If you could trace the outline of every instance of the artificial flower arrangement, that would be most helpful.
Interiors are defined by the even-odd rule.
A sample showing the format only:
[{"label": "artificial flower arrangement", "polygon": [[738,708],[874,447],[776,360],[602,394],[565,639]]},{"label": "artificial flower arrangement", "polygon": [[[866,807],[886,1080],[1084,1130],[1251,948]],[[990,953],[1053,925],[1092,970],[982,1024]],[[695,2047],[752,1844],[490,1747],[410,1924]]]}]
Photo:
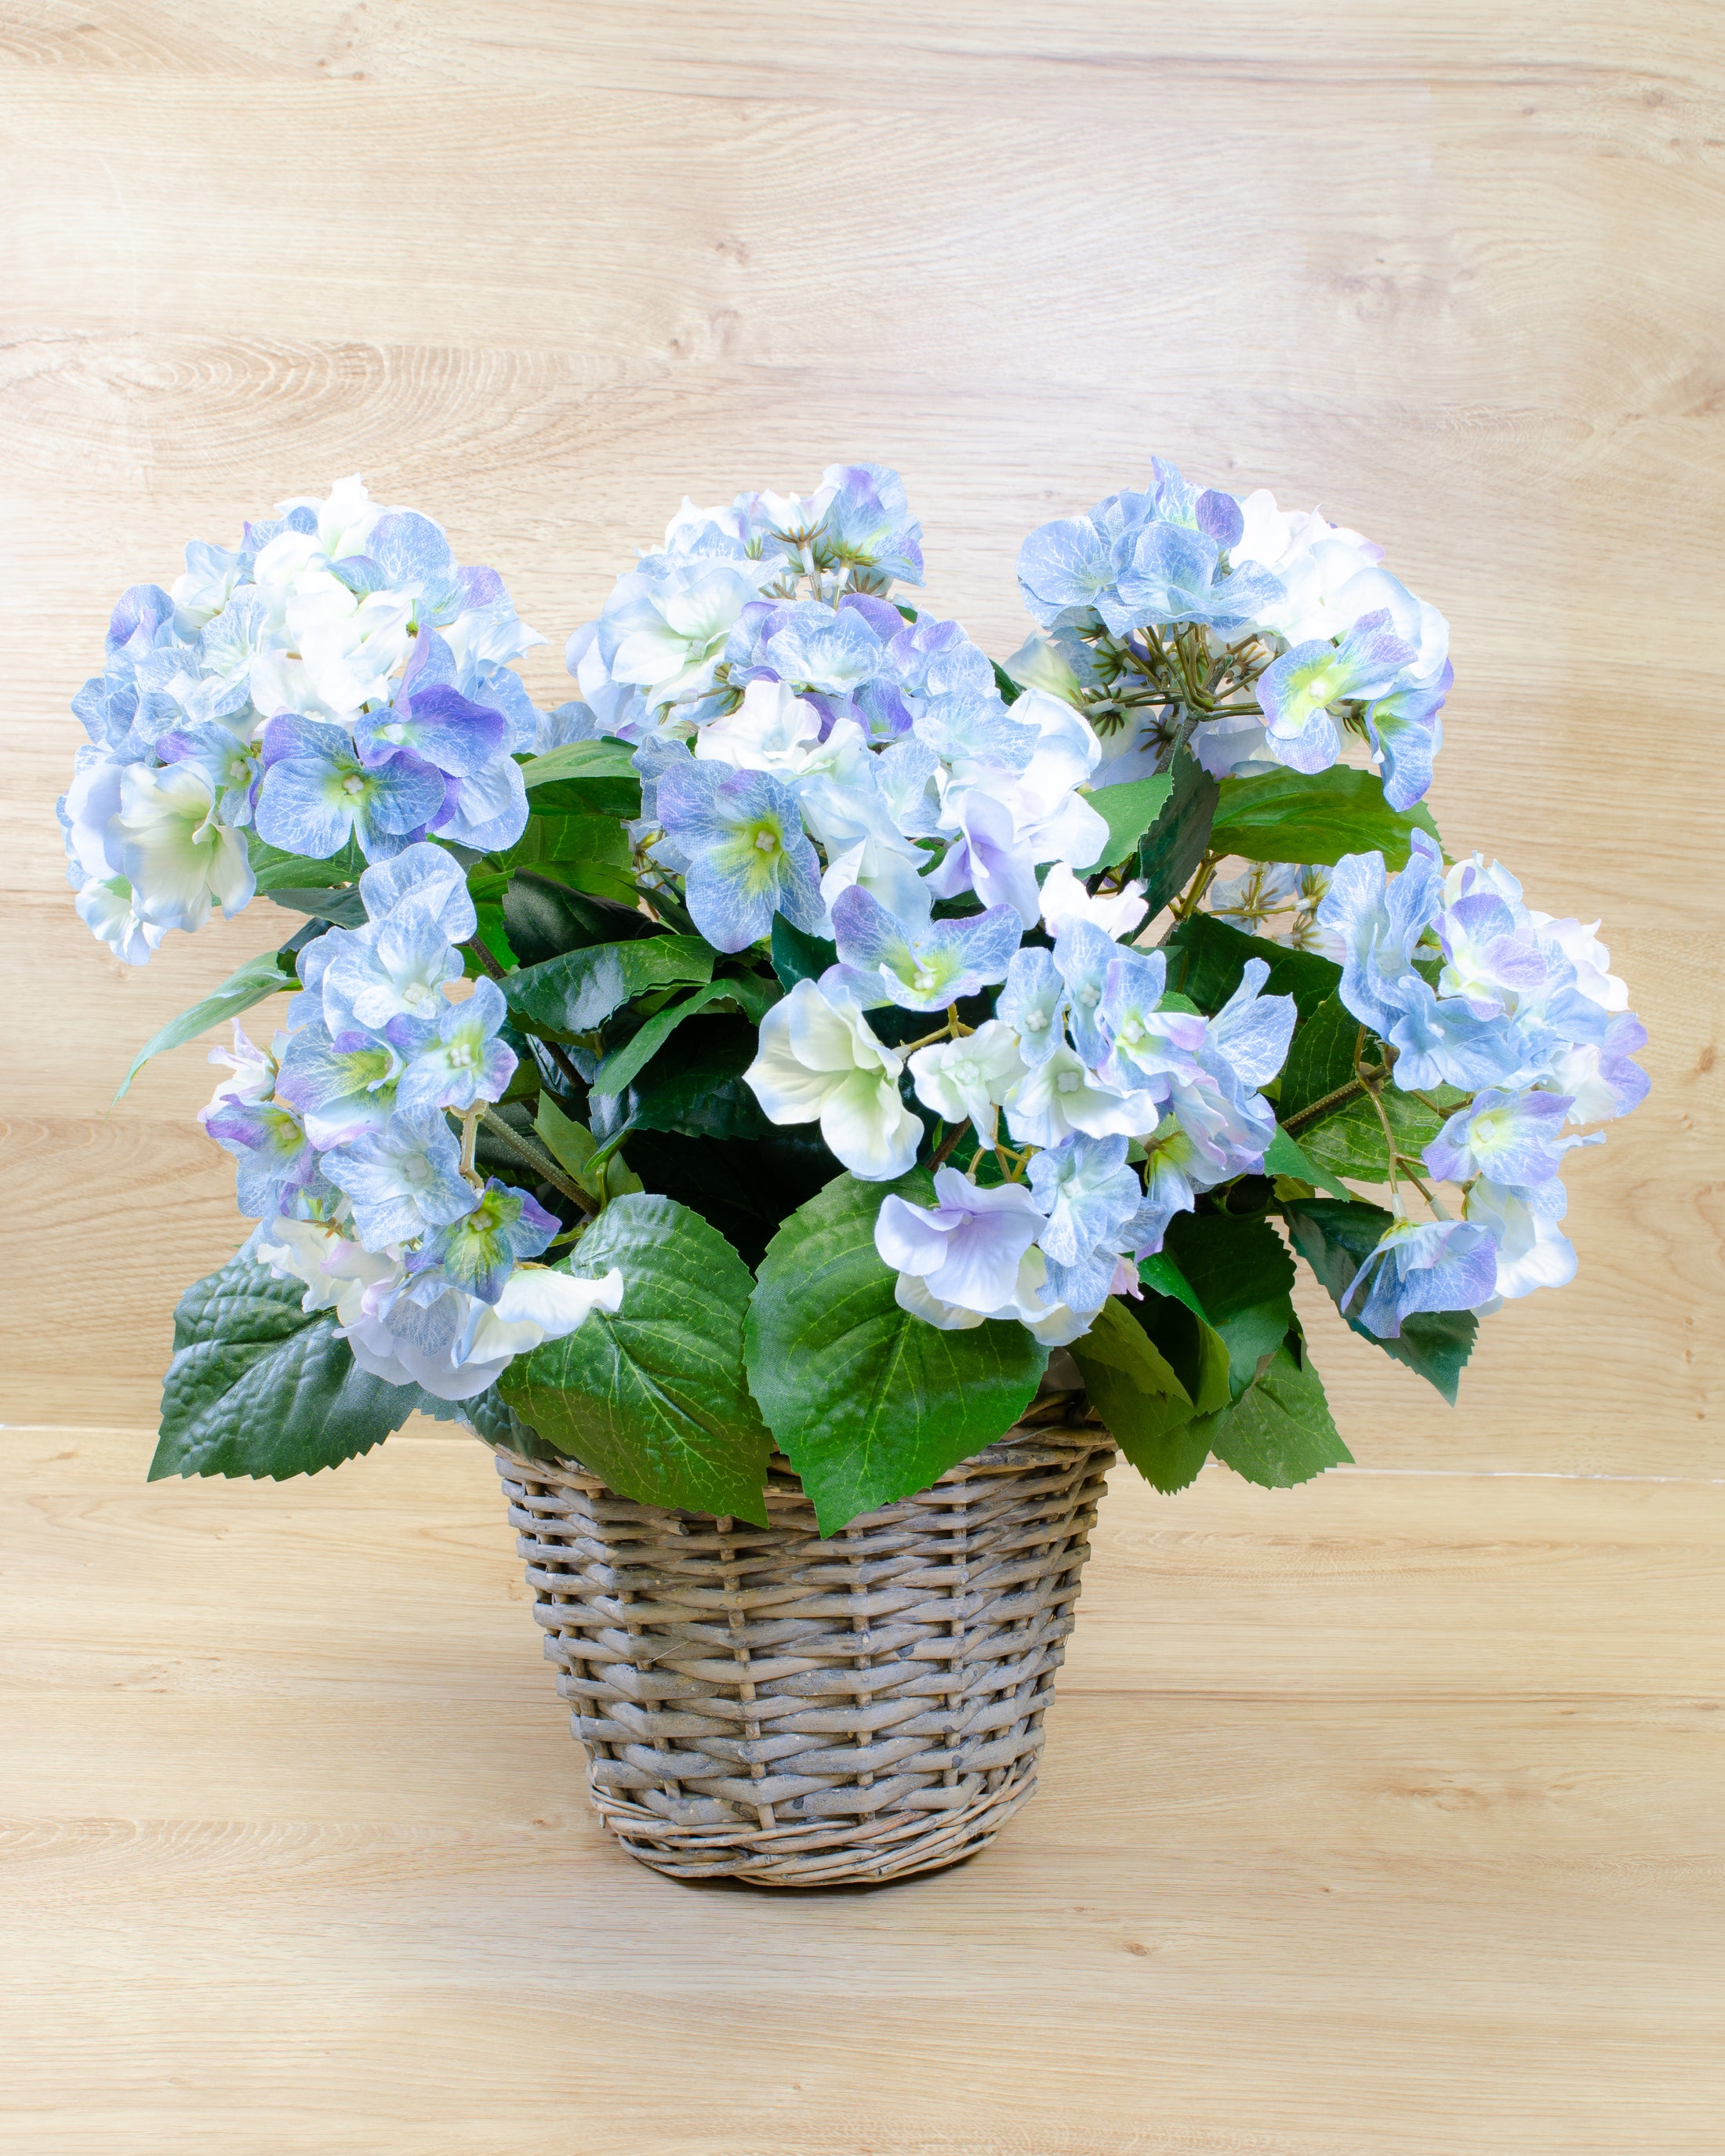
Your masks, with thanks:
[{"label": "artificial flower arrangement", "polygon": [[[126,962],[262,896],[301,925],[159,1034],[133,1063],[236,1019],[204,1130],[238,1159],[239,1204],[258,1224],[235,1258],[181,1300],[153,1472],[290,1476],[367,1451],[417,1410],[458,1419],[522,1456],[575,1458],[629,1498],[764,1522],[763,1481],[775,1446],[799,1474],[824,1532],[927,1484],[1030,1414],[1072,1412],[1078,1387],[1135,1467],[1171,1491],[1214,1457],[1255,1482],[1286,1486],[1347,1459],[1291,1298],[1296,1258],[1312,1267],[1348,1326],[1453,1398],[1481,1314],[1571,1276],[1562,1156],[1642,1098],[1641,1029],[1593,928],[1532,910],[1502,866],[1445,856],[1424,808],[1450,673],[1446,625],[1354,531],[1185,481],[1158,462],[1151,485],[1033,532],[1018,567],[1036,632],[1004,665],[897,593],[922,583],[921,531],[891,470],[835,466],[813,495],[684,508],[567,646],[578,697],[540,711],[511,664],[535,642],[493,571],[458,567],[439,525],[347,483],[247,528],[238,550],[194,542],[172,589],[134,587],[113,613],[105,665],[74,705],[90,736],[59,810],[80,915]],[[267,1048],[249,1040],[237,1014],[286,992]]]}]

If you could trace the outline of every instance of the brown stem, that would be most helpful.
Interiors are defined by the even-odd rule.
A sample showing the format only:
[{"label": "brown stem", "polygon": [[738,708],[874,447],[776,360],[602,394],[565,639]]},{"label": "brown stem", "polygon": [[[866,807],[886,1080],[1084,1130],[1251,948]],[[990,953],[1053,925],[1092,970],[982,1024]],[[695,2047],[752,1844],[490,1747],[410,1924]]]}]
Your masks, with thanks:
[{"label": "brown stem", "polygon": [[577,1204],[590,1219],[599,1210],[590,1197],[578,1186],[550,1157],[536,1146],[529,1143],[494,1111],[486,1107],[480,1116],[488,1134],[531,1168],[543,1179]]},{"label": "brown stem", "polygon": [[947,1162],[963,1137],[967,1126],[965,1122],[960,1122],[945,1136],[932,1158],[931,1168],[937,1169]]}]

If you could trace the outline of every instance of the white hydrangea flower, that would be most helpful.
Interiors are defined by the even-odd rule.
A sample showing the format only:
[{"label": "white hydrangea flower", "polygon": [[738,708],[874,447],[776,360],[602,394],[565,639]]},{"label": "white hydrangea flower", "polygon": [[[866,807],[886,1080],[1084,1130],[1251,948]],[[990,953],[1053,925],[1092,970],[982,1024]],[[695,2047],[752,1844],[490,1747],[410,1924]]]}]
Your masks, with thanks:
[{"label": "white hydrangea flower", "polygon": [[803,980],[768,1013],[760,1027],[758,1054],[743,1075],[770,1120],[783,1126],[819,1121],[823,1139],[843,1165],[864,1180],[891,1180],[913,1165],[922,1131],[921,1121],[904,1105],[897,1088],[903,1060],[877,1039],[854,999],[836,987],[830,996],[813,980]]}]

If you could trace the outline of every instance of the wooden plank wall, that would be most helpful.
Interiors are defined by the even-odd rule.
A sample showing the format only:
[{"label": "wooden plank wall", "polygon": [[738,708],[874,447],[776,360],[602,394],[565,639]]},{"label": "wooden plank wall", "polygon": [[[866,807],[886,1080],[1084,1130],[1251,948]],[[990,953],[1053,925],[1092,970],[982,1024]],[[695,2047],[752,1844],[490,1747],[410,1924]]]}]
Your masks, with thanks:
[{"label": "wooden plank wall", "polygon": [[182,1050],[105,1113],[131,1049],[280,927],[262,906],[126,972],[73,916],[51,811],[80,733],[66,712],[121,588],[173,575],[186,537],[232,538],[244,515],[349,471],[446,521],[463,557],[495,563],[549,643],[529,667],[536,691],[558,694],[560,643],[683,497],[810,485],[834,457],[897,465],[927,524],[930,595],[1002,652],[1022,638],[1014,553],[1033,524],[1143,476],[1153,451],[1240,490],[1260,483],[1363,527],[1452,619],[1457,680],[1433,801],[1450,845],[1502,854],[1547,911],[1598,914],[1651,1031],[1652,1103],[1571,1176],[1582,1279],[1494,1320],[1456,1413],[1317,1312],[1316,1350],[1362,1460],[1634,1472],[1720,1471],[1710,1404],[1722,1369],[1719,1011],[1722,936],[1715,642],[1720,566],[1718,13],[1711,6],[1274,5],[603,7],[494,0],[471,12],[395,0],[249,15],[211,0],[53,0],[0,15],[8,211],[0,249],[5,608],[4,1106],[13,1224],[3,1419],[38,1424],[149,1419],[176,1292],[234,1246],[231,1168],[188,1120],[209,1084],[200,1050]]},{"label": "wooden plank wall", "polygon": [[[0,1098],[6,1195],[0,1409],[0,2138],[34,2156],[1717,2156],[1720,1554],[1721,990],[1725,927],[1719,767],[1725,38],[1717,0],[1165,0],[1035,4],[388,0],[0,0]],[[896,464],[927,524],[931,597],[1000,652],[1023,637],[1011,567],[1026,530],[1144,474],[1152,453],[1363,526],[1452,621],[1458,681],[1433,802],[1452,849],[1502,853],[1546,911],[1598,914],[1651,1031],[1652,1101],[1571,1173],[1581,1280],[1495,1317],[1456,1412],[1313,1309],[1315,1352],[1363,1470],[1274,1495],[1215,1471],[1173,1501],[1116,1473],[1036,1804],[974,1866],[876,1895],[772,1898],[660,1882],[608,1850],[586,1809],[482,1452],[439,1429],[310,1485],[141,1485],[175,1297],[238,1242],[230,1166],[192,1123],[210,1073],[187,1048],[106,1107],[132,1049],[282,928],[264,906],[126,972],[74,918],[51,812],[80,735],[66,711],[124,585],[173,576],[182,544],[349,472],[444,520],[464,558],[495,563],[551,642],[528,670],[554,700],[559,644],[685,495],[809,485],[834,458]]]}]

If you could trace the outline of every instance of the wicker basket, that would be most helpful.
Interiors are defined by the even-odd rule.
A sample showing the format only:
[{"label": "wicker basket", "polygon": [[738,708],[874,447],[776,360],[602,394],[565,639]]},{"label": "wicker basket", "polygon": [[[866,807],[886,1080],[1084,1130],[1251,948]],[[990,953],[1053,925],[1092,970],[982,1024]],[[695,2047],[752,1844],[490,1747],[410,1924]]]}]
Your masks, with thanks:
[{"label": "wicker basket", "polygon": [[578,1466],[531,1463],[501,1449],[496,1458],[561,1695],[573,1702],[572,1728],[588,1753],[590,1790],[601,1818],[632,1856],[679,1879],[729,1876],[785,1887],[885,1881],[956,1863],[985,1845],[1034,1793],[1043,1727],[1113,1445],[1102,1430],[1022,1424],[922,1491],[860,1519],[825,1541],[789,1462],[774,1455],[767,1490],[771,1528],[620,1498]]}]

